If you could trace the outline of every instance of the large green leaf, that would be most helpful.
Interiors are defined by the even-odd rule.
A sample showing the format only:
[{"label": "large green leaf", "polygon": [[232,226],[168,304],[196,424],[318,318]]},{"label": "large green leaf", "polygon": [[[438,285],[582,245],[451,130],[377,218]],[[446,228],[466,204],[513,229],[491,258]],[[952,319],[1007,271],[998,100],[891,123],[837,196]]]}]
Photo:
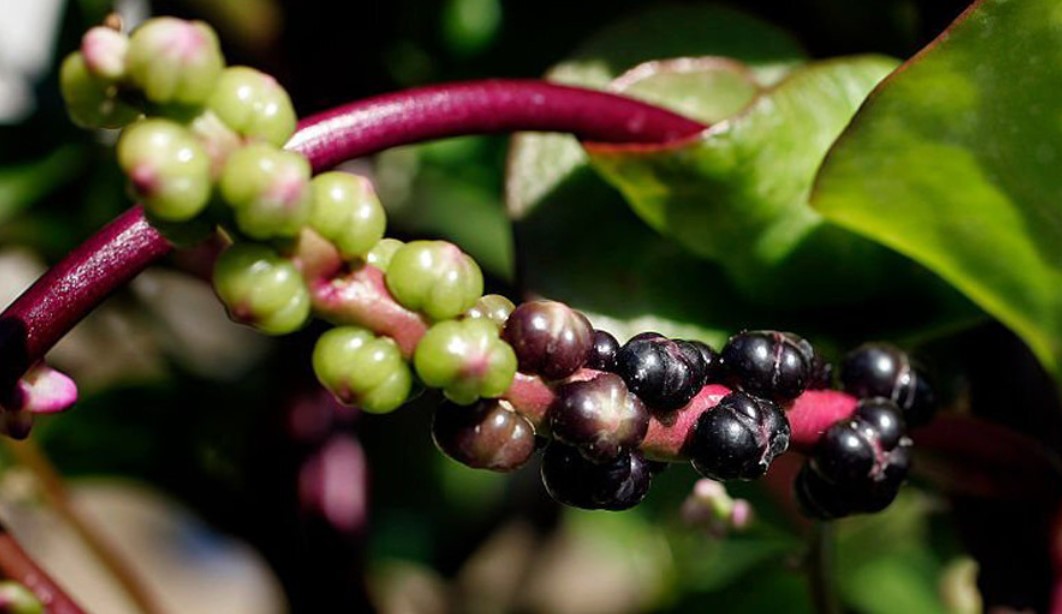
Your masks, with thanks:
[{"label": "large green leaf", "polygon": [[664,234],[675,238],[691,251],[719,263],[746,293],[760,300],[768,300],[817,285],[824,290],[801,295],[804,300],[829,302],[843,295],[832,290],[843,287],[845,299],[853,300],[877,293],[887,277],[894,277],[897,258],[871,241],[829,225],[807,205],[812,181],[827,150],[872,88],[896,66],[896,61],[876,55],[814,63],[798,70],[756,100],[746,111],[712,127],[696,140],[658,148],[593,146],[589,149],[594,166],[619,189],[642,219]]},{"label": "large green leaf", "polygon": [[812,204],[831,220],[902,252],[934,271],[1024,338],[1045,365],[1062,379],[1062,172],[1062,119],[1058,87],[1062,76],[1062,6],[1055,0],[987,0],[972,8],[929,48],[909,62],[875,92],[828,157],[817,182]]}]

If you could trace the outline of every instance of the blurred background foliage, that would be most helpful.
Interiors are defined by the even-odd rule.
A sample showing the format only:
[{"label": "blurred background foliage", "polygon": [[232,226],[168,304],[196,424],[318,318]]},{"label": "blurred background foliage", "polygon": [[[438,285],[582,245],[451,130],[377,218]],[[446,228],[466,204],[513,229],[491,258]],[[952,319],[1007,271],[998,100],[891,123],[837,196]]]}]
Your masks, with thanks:
[{"label": "blurred background foliage", "polygon": [[[981,526],[957,517],[950,501],[917,481],[886,514],[840,522],[826,540],[796,513],[787,491],[798,466],[781,462],[764,484],[733,486],[731,494],[752,502],[757,519],[747,531],[725,536],[683,522],[679,511],[696,478],[691,468],[676,465],[661,475],[645,505],[621,515],[560,510],[544,493],[533,465],[505,477],[464,469],[435,452],[429,432],[434,396],[427,394],[394,415],[365,417],[335,407],[318,392],[307,362],[314,332],[270,340],[228,323],[205,282],[208,249],[177,254],[108,302],[52,352],[51,361],[76,377],[84,393],[74,412],[38,424],[34,436],[63,474],[77,481],[101,475],[147,485],[204,521],[193,530],[167,529],[164,544],[199,548],[195,564],[223,557],[222,534],[247,542],[270,566],[255,581],[281,584],[268,608],[301,611],[484,612],[815,611],[808,562],[827,563],[829,584],[849,611],[969,612],[979,610],[973,564],[956,528]],[[709,11],[738,9],[766,31],[725,45],[711,38],[645,37],[638,13],[658,5],[638,0],[385,0],[351,2],[274,0],[0,1],[0,87],[10,103],[0,109],[0,290],[8,301],[49,265],[130,204],[109,150],[113,135],[82,132],[65,119],[56,84],[57,64],[85,29],[116,8],[132,21],[152,13],[202,18],[218,27],[230,63],[252,65],[278,76],[303,116],[357,98],[433,82],[490,77],[540,77],[571,57],[591,83],[594,54],[616,58],[604,80],[652,57],[730,52],[754,65],[770,49],[783,72],[790,63],[857,53],[908,58],[936,36],[967,4],[962,0],[759,0],[716,3]],[[543,293],[591,310],[618,335],[655,327],[717,342],[741,326],[793,327],[835,354],[874,328],[884,337],[919,340],[944,372],[988,370],[971,347],[1012,354],[1024,368],[1009,384],[978,396],[985,412],[1056,447],[1061,432],[1051,387],[1019,341],[990,323],[956,337],[911,328],[911,312],[889,305],[850,304],[800,313],[742,295],[727,277],[652,230],[622,203],[620,193],[584,166],[549,195],[526,198],[527,185],[506,185],[509,138],[479,136],[399,149],[347,167],[373,176],[389,214],[391,235],[449,238],[471,252],[489,273],[488,288],[507,294]],[[314,486],[332,462],[355,481],[360,460],[346,443],[363,448],[370,475],[367,526],[338,523]],[[13,468],[0,481],[6,520],[39,507],[39,497],[9,494]],[[989,401],[1023,389],[1031,411],[1015,416]],[[946,291],[928,303],[957,321],[956,313],[979,317]],[[616,295],[622,274],[652,280],[642,296]],[[634,30],[630,41],[612,34],[587,47],[591,35],[617,20]],[[955,405],[969,410],[978,380],[951,385]],[[18,30],[35,33],[36,57],[16,48]],[[193,581],[172,599],[191,612]],[[1035,556],[1013,543],[1001,547],[1012,556]],[[617,265],[617,258],[642,259],[633,271]],[[346,513],[357,515],[365,502],[347,501]],[[505,204],[520,217],[515,237]],[[1003,586],[1022,595],[1023,579]],[[723,307],[711,295],[734,294]],[[40,526],[25,539],[44,540]],[[674,2],[680,12],[699,5]]]}]

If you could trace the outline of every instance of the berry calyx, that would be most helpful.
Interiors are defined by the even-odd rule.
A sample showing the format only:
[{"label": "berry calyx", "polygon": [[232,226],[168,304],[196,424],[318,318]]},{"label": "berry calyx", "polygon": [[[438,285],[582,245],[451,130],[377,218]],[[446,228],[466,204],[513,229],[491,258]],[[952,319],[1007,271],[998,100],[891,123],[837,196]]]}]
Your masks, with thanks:
[{"label": "berry calyx", "polygon": [[436,409],[432,427],[433,439],[439,450],[455,460],[473,468],[504,472],[512,471],[522,466],[529,460],[536,448],[535,430],[531,423],[504,400],[482,400],[473,405],[465,406],[445,402]]},{"label": "berry calyx", "polygon": [[342,172],[328,172],[315,176],[311,182],[312,194],[312,205],[309,224],[315,231],[334,245],[344,259],[349,260],[364,258],[383,237],[386,225],[386,214],[376,195],[371,183],[366,178]]},{"label": "berry calyx", "polygon": [[504,393],[511,383],[516,372],[517,360],[511,347],[499,338],[497,328],[487,320],[445,321],[434,325],[425,334],[417,345],[413,361],[417,374],[426,385],[443,389],[445,396],[457,404],[470,405],[480,398],[494,398]]},{"label": "berry calyx", "polygon": [[147,20],[130,35],[127,63],[130,82],[142,91],[147,99],[160,105],[173,104],[194,106],[204,104],[212,93],[225,65],[216,34],[204,23],[165,17]]},{"label": "berry calyx", "polygon": [[226,249],[218,258],[213,273],[213,283],[215,291],[227,309],[230,317],[235,321],[250,325],[268,334],[286,334],[301,328],[309,318],[311,306],[309,292],[298,270],[291,261],[282,257],[268,246],[251,243],[237,243]]},{"label": "berry calyx", "polygon": [[656,333],[643,334],[630,339],[616,354],[616,373],[622,377],[629,389],[639,396],[651,410],[666,411],[677,409],[685,405],[694,397],[705,383],[705,365],[699,350],[685,342],[668,339]]},{"label": "berry calyx", "polygon": [[750,393],[782,403],[795,399],[806,389],[809,380],[814,353],[810,345],[797,335],[776,331],[746,331],[731,337],[721,352],[721,359],[727,371],[730,385]]},{"label": "berry calyx", "polygon": [[284,88],[271,76],[249,67],[237,66],[224,69],[217,81],[215,87],[207,102],[207,106],[231,128],[244,137],[251,140],[260,140],[278,147],[283,146],[294,133],[297,120],[291,100]]},{"label": "berry calyx", "polygon": [[312,195],[310,188],[310,166],[307,160],[299,154],[282,150],[264,143],[254,143],[231,154],[223,169],[218,182],[219,194],[234,211],[236,225],[241,232],[252,238],[260,240],[295,237],[311,217]]},{"label": "berry calyx", "polygon": [[483,292],[483,278],[479,267],[472,258],[462,252],[457,246],[445,241],[412,241],[401,246],[393,255],[386,271],[385,280],[389,291],[400,304],[408,309],[422,312],[437,321],[456,317],[472,307]]},{"label": "berry calyx", "polygon": [[331,329],[319,338],[314,348],[312,360],[314,371],[319,381],[342,403],[359,407],[370,413],[388,413],[400,407],[408,398],[412,385],[412,375],[396,344],[389,338],[375,336],[371,331],[357,327],[345,326]]},{"label": "berry calyx", "polygon": [[584,509],[618,511],[632,508],[643,500],[651,485],[652,475],[646,462],[638,453],[625,453],[606,463],[598,464],[588,460],[575,448],[554,441],[548,445],[543,454],[541,476],[545,488],[553,499],[563,504]]},{"label": "berry calyx", "polygon": [[576,448],[591,461],[605,462],[637,447],[646,436],[651,415],[639,398],[629,391],[621,378],[613,373],[601,373],[592,379],[565,383],[557,388],[555,401],[549,410],[548,416],[550,429],[556,439]]},{"label": "berry calyx", "polygon": [[513,348],[517,355],[520,372],[540,375],[547,379],[561,379],[572,374],[584,365],[592,344],[592,328],[586,317],[562,303],[551,301],[534,301],[520,304],[506,321],[502,336]]},{"label": "berry calyx", "polygon": [[699,416],[687,440],[686,448],[695,469],[704,476],[717,480],[741,479],[746,480],[758,478],[765,474],[773,459],[788,448],[790,436],[790,425],[783,412],[774,402],[737,391],[726,396],[715,406]]},{"label": "berry calyx", "polygon": [[172,121],[156,118],[141,120],[125,130],[117,144],[118,163],[128,177],[131,189],[149,212],[159,219],[176,222],[190,220],[205,209],[211,196],[211,160],[205,149],[187,128]]}]

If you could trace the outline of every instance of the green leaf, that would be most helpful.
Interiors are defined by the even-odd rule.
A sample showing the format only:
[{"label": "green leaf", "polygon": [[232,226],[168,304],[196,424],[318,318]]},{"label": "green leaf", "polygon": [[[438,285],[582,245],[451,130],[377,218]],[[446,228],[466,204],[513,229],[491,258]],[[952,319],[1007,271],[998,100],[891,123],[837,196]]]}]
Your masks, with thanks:
[{"label": "green leaf", "polygon": [[813,205],[830,220],[891,247],[926,266],[1021,336],[1058,380],[1062,381],[1062,176],[1058,171],[1062,153],[1062,118],[1059,114],[1058,84],[1062,69],[1062,8],[1056,0],[992,1],[979,2],[931,46],[909,62],[875,92],[828,157],[816,184]]},{"label": "green leaf", "polygon": [[595,146],[589,148],[594,166],[621,191],[640,217],[665,235],[672,236],[691,251],[719,263],[746,293],[760,300],[791,293],[794,283],[806,288],[807,281],[817,276],[833,287],[844,287],[848,299],[878,290],[882,275],[893,260],[879,245],[829,226],[807,204],[813,178],[827,150],[873,86],[895,67],[895,60],[874,55],[815,63],[798,70],[759,98],[743,113],[718,124],[693,141],[658,148]]},{"label": "green leaf", "polygon": [[[735,315],[746,306],[717,300],[730,286],[716,266],[696,258],[646,226],[588,166],[586,155],[573,137],[522,133],[514,138],[510,154],[505,195],[520,251],[522,282],[531,292],[567,302],[592,314],[595,323],[621,337],[648,329],[716,342],[748,323]],[[636,64],[660,58],[719,56],[710,59],[672,60],[634,68],[616,87],[630,95],[672,106],[705,121],[717,121],[743,108],[759,91],[802,60],[804,55],[792,37],[777,28],[732,10],[713,6],[654,7],[611,25],[589,41],[570,59],[550,71],[548,79],[601,89]]]}]

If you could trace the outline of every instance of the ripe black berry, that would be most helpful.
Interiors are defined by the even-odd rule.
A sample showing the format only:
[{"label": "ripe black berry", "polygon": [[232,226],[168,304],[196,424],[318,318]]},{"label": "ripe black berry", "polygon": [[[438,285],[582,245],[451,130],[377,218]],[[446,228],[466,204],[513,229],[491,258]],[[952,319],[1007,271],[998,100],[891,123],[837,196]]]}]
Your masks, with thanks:
[{"label": "ripe black berry", "polygon": [[638,446],[644,438],[648,429],[650,414],[638,397],[629,391],[621,378],[613,373],[603,373],[590,380],[571,382],[559,386],[556,391],[556,399],[549,412],[550,429],[557,439],[580,450],[587,458],[596,462],[604,462]]},{"label": "ripe black berry", "polygon": [[537,374],[547,379],[560,379],[570,375],[583,366],[590,352],[592,343],[592,328],[586,317],[562,303],[550,301],[534,301],[522,304],[511,313],[502,332],[502,338],[512,346],[518,359],[519,370],[525,373]]},{"label": "ripe black berry", "polygon": [[694,340],[683,340],[681,341],[696,349],[700,354],[705,367],[705,384],[710,383],[722,382],[725,376],[725,370],[719,353],[708,345],[700,341]]},{"label": "ripe black berry", "polygon": [[576,449],[554,441],[544,451],[541,472],[543,483],[551,497],[562,504],[585,509],[602,509],[616,511],[628,509],[638,504],[646,495],[651,484],[651,473],[645,460],[638,453],[625,453],[608,463],[599,464],[589,461]]},{"label": "ripe black berry", "polygon": [[528,460],[536,448],[535,429],[527,419],[513,410],[504,400],[483,400],[471,406],[462,406],[446,401],[436,410],[432,428],[433,439],[440,450],[455,460],[471,467],[503,472],[515,470]]},{"label": "ripe black berry", "polygon": [[923,373],[912,365],[907,354],[894,346],[883,343],[869,343],[861,346],[847,355],[841,365],[840,378],[845,391],[859,398],[884,397],[894,401],[902,411],[906,425],[915,426],[929,422],[935,409],[935,399],[930,385]]},{"label": "ripe black berry", "polygon": [[830,482],[842,486],[859,485],[867,481],[874,468],[877,457],[875,442],[854,424],[850,422],[841,422],[832,426],[822,437],[817,445],[816,452],[811,462],[816,472]]},{"label": "ripe black berry", "polygon": [[864,424],[873,431],[883,449],[891,450],[898,444],[905,431],[902,413],[895,403],[882,397],[873,397],[859,402],[853,415],[854,419]]},{"label": "ripe black berry", "polygon": [[764,474],[775,457],[787,449],[790,437],[790,426],[782,410],[773,402],[755,397],[742,392],[733,392],[722,399],[717,406],[702,413],[698,418],[686,444],[686,448],[695,469],[704,476],[718,480],[758,478]]},{"label": "ripe black berry", "polygon": [[779,402],[789,401],[797,397],[805,390],[810,379],[814,353],[807,341],[793,334],[774,331],[748,331],[732,336],[721,352],[722,361],[727,371],[730,384],[757,396],[761,396]]},{"label": "ripe black berry", "polygon": [[684,406],[694,397],[705,383],[705,365],[699,349],[684,341],[674,341],[653,333],[644,333],[633,338],[624,345],[616,355],[616,373],[621,376],[631,391],[638,395],[647,406],[654,410],[668,411]]},{"label": "ripe black berry", "polygon": [[616,355],[619,350],[620,346],[615,337],[605,331],[595,329],[593,333],[591,349],[586,362],[585,366],[589,368],[604,371],[615,371]]}]

